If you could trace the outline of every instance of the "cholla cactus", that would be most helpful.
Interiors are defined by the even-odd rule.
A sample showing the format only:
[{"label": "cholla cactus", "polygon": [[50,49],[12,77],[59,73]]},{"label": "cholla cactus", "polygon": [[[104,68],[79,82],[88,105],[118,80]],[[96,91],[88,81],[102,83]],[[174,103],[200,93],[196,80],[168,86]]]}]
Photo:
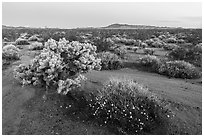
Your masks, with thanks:
[{"label": "cholla cactus", "polygon": [[85,77],[81,74],[93,69],[100,69],[100,59],[96,59],[96,47],[90,44],[83,44],[75,41],[73,42],[66,41],[66,39],[62,39],[58,42],[52,39],[50,39],[45,43],[45,47],[40,54],[40,55],[35,57],[30,65],[26,67],[21,68],[21,66],[17,67],[15,71],[15,77],[21,81],[24,81],[21,83],[37,85],[41,84],[45,85],[47,90],[51,86],[57,86],[58,93],[67,94],[71,90],[76,88],[80,86],[80,83]]}]

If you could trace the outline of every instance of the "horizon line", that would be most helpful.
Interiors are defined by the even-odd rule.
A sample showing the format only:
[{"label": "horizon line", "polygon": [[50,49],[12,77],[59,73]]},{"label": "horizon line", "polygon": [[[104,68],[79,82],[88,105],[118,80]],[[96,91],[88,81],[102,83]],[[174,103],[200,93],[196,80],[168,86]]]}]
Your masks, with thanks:
[{"label": "horizon line", "polygon": [[60,29],[78,29],[89,28],[93,28],[97,29],[98,28],[102,28],[107,27],[114,24],[123,25],[128,25],[132,26],[130,25],[146,26],[156,27],[163,28],[173,28],[177,29],[175,28],[190,29],[202,29],[202,25],[201,27],[190,27],[174,26],[161,26],[145,24],[136,24],[120,23],[114,23],[104,26],[99,26],[95,27],[91,26],[84,26],[80,27],[66,28],[55,27],[43,26],[44,27],[40,26],[41,27],[34,26],[36,27],[32,26],[25,26],[21,25],[17,26],[13,25],[2,24],[2,26],[13,27],[17,27],[32,28],[41,28],[43,29],[48,28],[53,29],[51,28],[55,29],[53,28]]}]

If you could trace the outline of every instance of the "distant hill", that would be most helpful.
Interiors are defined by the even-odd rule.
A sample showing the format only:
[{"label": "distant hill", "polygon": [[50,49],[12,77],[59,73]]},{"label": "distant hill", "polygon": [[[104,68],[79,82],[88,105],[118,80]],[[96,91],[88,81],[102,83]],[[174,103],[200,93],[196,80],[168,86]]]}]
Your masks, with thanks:
[{"label": "distant hill", "polygon": [[136,25],[122,24],[112,24],[110,25],[109,25],[105,27],[101,27],[101,28],[106,29],[171,29],[171,27],[160,27],[156,26],[142,25]]},{"label": "distant hill", "polygon": [[[77,28],[71,28],[74,29],[183,29],[180,27],[176,28],[172,27],[161,27],[157,26],[143,25],[137,25],[121,24],[113,24],[109,25],[105,27],[87,27],[79,28],[81,27]],[[4,25],[2,25],[2,29],[37,29],[33,27],[24,27],[22,26],[16,27]],[[61,29],[59,28],[48,28],[51,29]],[[37,28],[40,29],[47,29],[45,28]]]},{"label": "distant hill", "polygon": [[15,29],[13,28],[18,29],[25,29],[27,27],[20,27],[22,26],[16,27],[10,26],[2,25],[2,29]]}]

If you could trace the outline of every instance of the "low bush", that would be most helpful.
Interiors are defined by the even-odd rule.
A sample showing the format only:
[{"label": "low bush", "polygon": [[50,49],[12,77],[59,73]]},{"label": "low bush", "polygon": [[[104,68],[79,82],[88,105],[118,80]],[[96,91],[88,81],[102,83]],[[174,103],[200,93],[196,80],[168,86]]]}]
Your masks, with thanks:
[{"label": "low bush", "polygon": [[168,50],[172,50],[178,48],[179,46],[175,44],[169,43],[165,44],[163,47],[163,49]]},{"label": "low bush", "polygon": [[148,55],[153,55],[155,51],[154,49],[150,48],[147,48],[143,49],[144,53]]},{"label": "low bush", "polygon": [[19,60],[20,58],[19,52],[20,50],[16,47],[13,45],[7,45],[3,47],[2,52],[2,59],[11,60]]},{"label": "low bush", "polygon": [[29,49],[32,50],[42,50],[44,47],[42,43],[38,42],[35,42],[31,44]]},{"label": "low bush", "polygon": [[125,58],[127,54],[127,50],[125,46],[120,46],[116,48],[115,48],[113,52],[120,57],[120,58],[125,59]]},{"label": "low bush", "polygon": [[118,130],[119,134],[135,134],[150,133],[154,130],[160,128],[164,128],[168,127],[170,120],[174,115],[167,105],[165,105],[153,94],[146,88],[140,84],[130,79],[126,79],[112,78],[107,82],[99,92],[94,99],[89,100],[89,107],[92,109],[88,112],[92,112],[96,120],[101,124],[109,126]]},{"label": "low bush", "polygon": [[149,45],[144,42],[142,42],[140,46],[143,48],[147,48],[148,46]]},{"label": "low bush", "polygon": [[17,38],[15,42],[16,44],[17,45],[28,45],[29,44],[28,40],[22,38],[18,38],[18,40]]},{"label": "low bush", "polygon": [[183,61],[168,61],[164,59],[162,60],[154,56],[147,55],[139,59],[139,64],[148,68],[150,71],[155,72],[159,74],[165,75],[171,77],[187,79],[191,79],[200,78],[201,76],[201,74],[199,70],[193,65],[187,62]]},{"label": "low bush", "polygon": [[164,41],[167,43],[176,43],[177,42],[176,38],[172,37],[168,38]]},{"label": "low bush", "polygon": [[151,46],[157,48],[161,48],[163,45],[164,44],[160,41],[156,41],[152,43]]},{"label": "low bush", "polygon": [[173,49],[170,53],[169,51],[168,56],[170,59],[177,60],[183,60],[187,62],[189,62],[199,67],[203,66],[202,65],[202,46],[195,46],[193,47],[180,47]]},{"label": "low bush", "polygon": [[159,68],[161,63],[162,63],[160,59],[155,56],[149,55],[147,55],[139,59],[139,64],[143,66],[147,67],[151,69],[151,71],[156,72],[157,72]]},{"label": "low bush", "polygon": [[170,52],[169,51],[168,57],[175,60],[183,60],[187,58],[188,58],[189,54],[189,49],[188,48],[178,47],[174,49]]},{"label": "low bush", "polygon": [[177,43],[181,44],[185,43],[185,40],[181,39],[179,39],[178,38]]},{"label": "low bush", "polygon": [[113,48],[114,43],[109,39],[102,38],[98,37],[100,38],[95,38],[93,41],[94,44],[97,48],[97,52],[100,52],[109,51],[112,46]]},{"label": "low bush", "polygon": [[132,50],[136,53],[138,51],[139,47],[132,47]]},{"label": "low bush", "polygon": [[28,40],[29,41],[38,41],[38,37],[35,35],[31,36]]},{"label": "low bush", "polygon": [[102,68],[100,69],[105,70],[111,70],[118,69],[122,67],[122,62],[120,58],[115,54],[110,52],[100,52],[102,53],[98,53],[98,56],[101,60],[101,64]]},{"label": "low bush", "polygon": [[147,45],[148,43],[148,46],[152,46],[150,45],[155,41],[152,39],[148,39],[144,41]]},{"label": "low bush", "polygon": [[197,68],[193,65],[187,62],[183,61],[170,61],[160,66],[158,73],[169,76],[170,77],[180,78],[187,79],[191,79],[200,78],[201,76],[201,74],[199,70],[197,70]]}]

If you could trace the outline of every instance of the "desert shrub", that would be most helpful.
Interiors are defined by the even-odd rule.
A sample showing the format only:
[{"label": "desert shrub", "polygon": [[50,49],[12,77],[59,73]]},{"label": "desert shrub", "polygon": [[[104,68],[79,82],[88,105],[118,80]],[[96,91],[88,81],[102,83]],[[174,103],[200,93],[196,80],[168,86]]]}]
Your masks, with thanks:
[{"label": "desert shrub", "polygon": [[29,41],[38,41],[38,37],[35,35],[31,36],[28,40]]},{"label": "desert shrub", "polygon": [[36,41],[40,42],[44,42],[44,39],[42,38],[38,38],[38,40]]},{"label": "desert shrub", "polygon": [[113,37],[112,40],[116,43],[121,43],[125,45],[135,45],[133,44],[137,43],[137,41],[133,39],[122,38],[118,37]]},{"label": "desert shrub", "polygon": [[149,55],[147,55],[139,59],[139,64],[143,66],[147,67],[151,69],[151,71],[156,72],[157,72],[159,68],[161,63],[162,63],[160,59],[155,56]]},{"label": "desert shrub", "polygon": [[139,59],[139,64],[148,68],[150,71],[155,72],[159,74],[165,75],[171,77],[180,78],[187,79],[185,78],[190,79],[199,78],[201,75],[200,71],[193,65],[187,62],[183,61],[168,61],[164,59],[160,59],[155,56],[153,56],[147,55]]},{"label": "desert shrub", "polygon": [[112,40],[110,41],[109,39],[101,38],[96,38],[93,40],[94,46],[95,44],[97,48],[97,52],[109,51],[111,47],[112,47],[114,43],[113,44]]},{"label": "desert shrub", "polygon": [[110,52],[102,52],[98,54],[98,56],[101,60],[101,64],[102,68],[100,69],[105,70],[109,70],[118,69],[122,67],[122,62],[120,58],[115,54]]},{"label": "desert shrub", "polygon": [[69,35],[67,39],[70,41],[77,41],[78,39],[79,38],[75,35],[71,34],[72,35]]},{"label": "desert shrub", "polygon": [[168,56],[170,59],[177,60],[183,60],[191,63],[195,65],[200,67],[201,65],[202,67],[202,46],[196,46],[192,47],[180,47],[176,48],[169,53]]},{"label": "desert shrub", "polygon": [[183,61],[171,61],[167,62],[161,66],[160,65],[159,73],[165,75],[172,77],[179,78],[188,79],[192,79],[201,77],[201,74],[199,70],[197,70],[197,68],[193,65],[187,62]]},{"label": "desert shrub", "polygon": [[162,47],[166,50],[172,50],[178,48],[179,46],[175,44],[171,43],[168,43],[166,44]]},{"label": "desert shrub", "polygon": [[165,40],[167,44],[168,43],[176,43],[177,42],[176,38],[172,37],[169,38]]},{"label": "desert shrub", "polygon": [[132,39],[125,39],[120,42],[126,45],[134,45],[136,42],[136,40]]},{"label": "desert shrub", "polygon": [[80,82],[86,78],[82,75],[92,69],[100,69],[100,59],[96,59],[96,47],[90,44],[86,44],[77,42],[69,42],[64,39],[60,39],[58,43],[54,39],[50,39],[45,43],[45,47],[41,53],[33,59],[31,63],[27,66],[22,64],[17,67],[14,71],[14,77],[18,80],[24,85],[32,84],[33,85],[40,85],[46,88],[46,92],[48,88],[52,87],[56,88],[58,93],[67,94],[71,90],[76,89],[74,88],[80,87]]},{"label": "desert shrub", "polygon": [[144,53],[149,55],[153,55],[155,51],[154,49],[150,48],[147,48],[143,49]]},{"label": "desert shrub", "polygon": [[144,43],[143,41],[140,46],[143,48],[147,48],[148,46],[148,44]]},{"label": "desert shrub", "polygon": [[129,50],[133,50],[133,47],[131,46],[126,46],[126,49]]},{"label": "desert shrub", "polygon": [[178,38],[177,43],[181,44],[185,43],[185,40],[181,39],[179,39]]},{"label": "desert shrub", "polygon": [[120,57],[120,58],[125,59],[125,58],[127,54],[127,50],[125,46],[120,46],[116,48],[115,48],[113,52]]},{"label": "desert shrub", "polygon": [[92,109],[88,112],[92,112],[96,120],[101,124],[113,127],[120,130],[118,132],[121,134],[133,134],[150,133],[154,130],[158,128],[164,127],[168,127],[170,120],[174,115],[167,105],[165,105],[153,94],[146,88],[142,85],[130,79],[113,78],[106,82],[103,87],[96,96],[95,99],[89,100],[89,107]]},{"label": "desert shrub", "polygon": [[149,39],[144,41],[147,45],[148,43],[148,46],[152,46],[150,45],[155,41],[153,39]]},{"label": "desert shrub", "polygon": [[2,66],[5,66],[10,65],[10,61],[6,60],[7,59],[2,59]]},{"label": "desert shrub", "polygon": [[35,42],[30,45],[30,50],[42,50],[44,47],[42,43],[38,42]]},{"label": "desert shrub", "polygon": [[132,50],[136,53],[139,48],[140,47],[132,47]]},{"label": "desert shrub", "polygon": [[17,38],[19,39],[16,39],[15,43],[17,44],[15,45],[28,45],[30,43],[25,39],[21,38]]},{"label": "desert shrub", "polygon": [[158,38],[161,40],[165,39],[167,37],[164,35],[160,35]]},{"label": "desert shrub", "polygon": [[10,40],[8,38],[4,37],[3,40],[5,42],[9,42]]},{"label": "desert shrub", "polygon": [[159,41],[156,41],[152,43],[151,46],[157,48],[161,48],[163,45],[163,43]]},{"label": "desert shrub", "polygon": [[189,49],[187,48],[182,47],[178,47],[174,49],[167,55],[171,58],[177,60],[182,60],[186,59],[189,53]]},{"label": "desert shrub", "polygon": [[20,58],[19,52],[20,50],[16,47],[13,45],[7,45],[3,47],[2,52],[2,59],[11,60],[19,60]]}]

